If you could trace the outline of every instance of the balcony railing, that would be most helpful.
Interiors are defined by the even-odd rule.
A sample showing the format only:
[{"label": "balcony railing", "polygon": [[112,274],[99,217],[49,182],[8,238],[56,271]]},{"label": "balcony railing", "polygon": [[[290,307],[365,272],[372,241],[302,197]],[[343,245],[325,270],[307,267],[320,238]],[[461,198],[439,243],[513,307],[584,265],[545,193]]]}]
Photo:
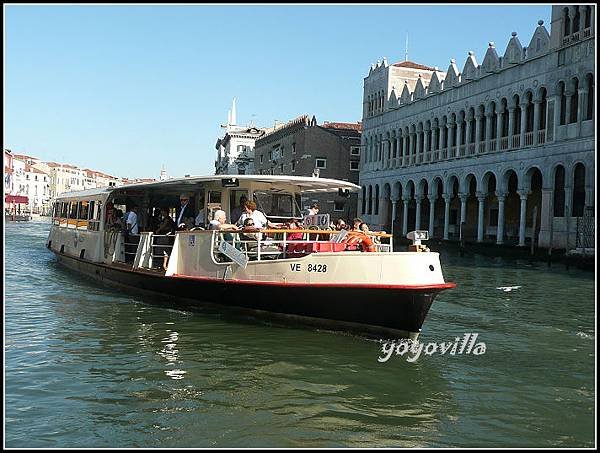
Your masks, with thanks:
[{"label": "balcony railing", "polygon": [[478,152],[481,154],[486,152],[486,143],[487,142],[484,141],[480,142],[478,148]]},{"label": "balcony railing", "polygon": [[505,137],[501,137],[500,142],[500,150],[504,150],[508,149],[508,143],[509,137],[507,136]]},{"label": "balcony railing", "polygon": [[470,143],[467,145],[468,149],[468,155],[474,155],[475,153],[475,143]]},{"label": "balcony railing", "polygon": [[512,149],[519,148],[520,146],[520,134],[516,134],[512,136],[511,147]]},{"label": "balcony railing", "polygon": [[583,37],[586,38],[591,36],[591,28],[587,28],[583,30]]},{"label": "balcony railing", "polygon": [[443,148],[441,151],[441,159],[445,160],[446,159],[448,158],[448,150],[447,148]]},{"label": "balcony railing", "polygon": [[488,142],[489,148],[489,152],[495,152],[496,150],[497,142],[496,137]]},{"label": "balcony railing", "polygon": [[546,130],[544,129],[538,131],[538,144],[544,144],[546,141]]},{"label": "balcony railing", "polygon": [[524,138],[524,142],[525,140],[524,146],[533,146],[534,142],[534,132],[532,131],[530,132],[526,132]]},{"label": "balcony railing", "polygon": [[458,149],[459,149],[458,157],[464,157],[466,152],[466,145],[459,145]]},{"label": "balcony railing", "polygon": [[439,159],[440,150],[438,149],[436,150],[434,150],[432,156],[432,161],[438,161]]}]

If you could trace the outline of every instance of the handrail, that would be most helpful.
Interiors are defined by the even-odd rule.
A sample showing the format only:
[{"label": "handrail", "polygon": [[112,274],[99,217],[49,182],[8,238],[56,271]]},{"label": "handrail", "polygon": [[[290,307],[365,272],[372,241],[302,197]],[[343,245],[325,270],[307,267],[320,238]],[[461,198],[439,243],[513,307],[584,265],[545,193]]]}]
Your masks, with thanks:
[{"label": "handrail", "polygon": [[[339,234],[341,230],[329,230],[307,229],[272,229],[248,229],[246,230],[242,229],[238,230],[230,229],[216,230],[178,231],[177,234],[185,233],[204,234],[216,232],[221,233],[267,233],[271,234],[282,233],[292,233],[325,234]],[[365,234],[372,236],[386,238],[391,238],[392,236],[390,233],[369,231]]]}]

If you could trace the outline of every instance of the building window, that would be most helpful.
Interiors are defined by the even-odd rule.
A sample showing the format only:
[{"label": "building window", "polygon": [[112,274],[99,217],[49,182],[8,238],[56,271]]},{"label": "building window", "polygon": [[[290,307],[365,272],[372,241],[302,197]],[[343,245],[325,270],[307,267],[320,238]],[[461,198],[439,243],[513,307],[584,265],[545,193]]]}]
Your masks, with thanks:
[{"label": "building window", "polygon": [[261,153],[260,158],[260,164],[264,163],[263,162],[263,156]]},{"label": "building window", "polygon": [[292,143],[292,154],[295,154],[296,152],[296,143]]},{"label": "building window", "polygon": [[353,171],[359,171],[359,161],[350,161],[350,170]]},{"label": "building window", "polygon": [[292,160],[291,163],[291,169],[294,173],[295,169],[295,162],[296,164],[295,160]]},{"label": "building window", "polygon": [[338,211],[344,211],[345,203],[346,202],[338,201],[334,201],[334,211],[340,212]]},{"label": "building window", "polygon": [[280,166],[280,170],[281,174],[284,174],[284,164],[281,164]]},{"label": "building window", "polygon": [[320,169],[326,169],[326,164],[327,160],[326,159],[318,158],[316,159],[315,160],[315,168]]},{"label": "building window", "polygon": [[360,155],[360,146],[351,146],[350,149],[350,154],[353,155]]}]

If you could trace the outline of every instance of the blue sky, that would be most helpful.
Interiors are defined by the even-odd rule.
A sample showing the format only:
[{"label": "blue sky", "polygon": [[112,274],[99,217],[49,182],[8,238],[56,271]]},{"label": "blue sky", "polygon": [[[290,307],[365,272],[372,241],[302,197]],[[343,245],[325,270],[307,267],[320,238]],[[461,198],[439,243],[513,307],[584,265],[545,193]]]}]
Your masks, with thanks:
[{"label": "blue sky", "polygon": [[238,124],[273,125],[274,121],[287,121],[305,113],[324,121],[357,121],[361,119],[363,81],[371,64],[386,56],[389,64],[404,60],[406,34],[409,33],[409,60],[446,70],[452,57],[461,70],[471,49],[480,63],[491,40],[501,56],[514,30],[526,47],[540,18],[550,32],[551,5],[439,6],[374,5],[308,6],[171,5],[125,6],[5,6],[4,147],[16,152],[92,168],[118,176],[137,177],[157,177],[163,164],[170,176],[214,173],[215,145],[233,98],[237,97]]}]

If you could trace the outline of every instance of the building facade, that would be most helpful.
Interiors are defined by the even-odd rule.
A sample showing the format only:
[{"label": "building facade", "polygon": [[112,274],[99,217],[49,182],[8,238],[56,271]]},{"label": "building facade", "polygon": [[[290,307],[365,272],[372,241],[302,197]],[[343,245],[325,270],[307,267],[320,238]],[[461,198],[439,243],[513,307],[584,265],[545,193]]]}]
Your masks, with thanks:
[{"label": "building facade", "polygon": [[[258,139],[254,149],[254,167],[257,174],[304,176],[316,176],[344,180],[358,184],[359,179],[361,123],[325,123],[318,125],[315,117],[304,115],[293,120]],[[346,221],[356,216],[357,193],[347,197],[336,194],[303,197],[301,209],[306,209],[314,202],[318,202],[321,208],[320,213],[329,213],[332,220],[343,217]]]},{"label": "building facade", "polygon": [[215,174],[254,174],[254,148],[256,140],[264,135],[269,130],[250,126],[246,127],[236,125],[237,119],[235,97],[232,104],[232,108],[228,113],[228,119],[227,124],[221,126],[225,131],[225,135],[217,140],[215,147],[217,150],[217,158],[215,162]]},{"label": "building facade", "polygon": [[[498,54],[492,42],[481,64],[470,51],[461,73],[453,59],[446,72],[408,62],[389,66],[385,60],[372,67],[364,81],[362,157],[361,162],[359,212],[371,224],[402,235],[413,229],[428,229],[430,236],[452,240],[461,237],[479,242],[489,241],[523,246],[533,240],[542,247],[574,248],[581,237],[580,224],[593,213],[595,188],[595,6],[552,6],[552,21],[549,34],[542,20],[525,48],[514,31],[502,56]],[[418,71],[416,82],[403,75],[409,68]]]}]

